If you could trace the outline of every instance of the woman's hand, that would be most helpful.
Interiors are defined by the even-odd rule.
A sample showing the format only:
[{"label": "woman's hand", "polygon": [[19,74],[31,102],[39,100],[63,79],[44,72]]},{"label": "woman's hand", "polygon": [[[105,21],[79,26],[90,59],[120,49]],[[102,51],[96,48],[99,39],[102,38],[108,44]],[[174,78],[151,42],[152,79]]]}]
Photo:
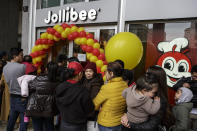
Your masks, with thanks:
[{"label": "woman's hand", "polygon": [[130,127],[126,113],[123,113],[125,114],[121,117],[121,121],[122,125],[123,125],[128,128],[130,128]]}]

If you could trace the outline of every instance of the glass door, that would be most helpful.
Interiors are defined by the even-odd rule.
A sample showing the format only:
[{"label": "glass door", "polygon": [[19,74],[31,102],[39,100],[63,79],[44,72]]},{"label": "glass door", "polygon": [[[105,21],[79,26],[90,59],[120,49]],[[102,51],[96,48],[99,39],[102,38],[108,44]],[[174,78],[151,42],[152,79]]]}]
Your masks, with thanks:
[{"label": "glass door", "polygon": [[[90,33],[93,34],[95,39],[99,41],[100,47],[104,49],[106,45],[108,40],[117,33],[117,26],[95,26],[93,27],[85,27],[85,31]],[[81,50],[79,45],[75,44],[73,43],[75,42],[70,42],[69,47],[69,57],[73,57],[71,56],[78,57],[80,60],[80,56],[82,55],[85,55],[86,53]],[[83,59],[82,61],[84,61]]]}]

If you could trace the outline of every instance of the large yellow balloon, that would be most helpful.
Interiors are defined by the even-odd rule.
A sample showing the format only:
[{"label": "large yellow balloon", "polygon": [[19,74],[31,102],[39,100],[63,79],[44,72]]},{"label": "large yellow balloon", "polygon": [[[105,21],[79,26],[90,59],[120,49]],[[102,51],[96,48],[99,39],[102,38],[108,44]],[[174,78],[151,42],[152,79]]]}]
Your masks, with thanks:
[{"label": "large yellow balloon", "polygon": [[129,32],[121,32],[112,37],[108,42],[105,48],[105,54],[107,62],[112,62],[118,59],[119,59],[123,61],[125,65],[125,69],[132,69],[136,67],[140,61],[142,57],[143,53],[143,48],[142,43],[138,37],[134,34]]}]

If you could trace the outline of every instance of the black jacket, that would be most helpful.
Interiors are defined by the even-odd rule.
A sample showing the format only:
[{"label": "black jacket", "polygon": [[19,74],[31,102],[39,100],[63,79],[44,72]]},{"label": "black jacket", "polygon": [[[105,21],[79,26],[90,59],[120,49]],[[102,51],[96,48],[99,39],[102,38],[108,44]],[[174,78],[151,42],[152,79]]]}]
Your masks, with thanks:
[{"label": "black jacket", "polygon": [[73,84],[69,82],[62,82],[56,89],[56,103],[59,110],[60,111],[61,119],[65,122],[73,124],[85,124],[87,121],[87,115],[94,111],[94,106],[89,94],[88,90],[82,87],[82,85],[78,83]]},{"label": "black jacket", "polygon": [[[83,87],[87,89],[89,91],[90,95],[90,96],[92,100],[96,97],[100,90],[102,85],[104,84],[103,79],[101,74],[97,74],[96,76],[91,79],[87,80],[89,79],[85,79],[83,82]],[[88,120],[92,121],[96,121],[96,120],[98,113],[99,112],[95,111],[88,115]]]},{"label": "black jacket", "polygon": [[32,81],[29,82],[29,89],[30,95],[28,99],[28,102],[26,111],[26,115],[28,116],[45,117],[51,117],[57,114],[57,110],[55,102],[55,88],[57,87],[58,83],[52,82],[49,81],[47,76],[46,75],[42,75],[37,77]]},{"label": "black jacket", "polygon": [[180,79],[173,87],[174,90],[176,90],[181,87],[183,87],[184,82],[185,83],[188,83],[190,86],[190,90],[192,91],[193,95],[192,101],[190,101],[194,104],[193,107],[196,108],[197,108],[197,81],[194,80],[193,81],[191,77],[187,77],[187,78],[184,77]]}]

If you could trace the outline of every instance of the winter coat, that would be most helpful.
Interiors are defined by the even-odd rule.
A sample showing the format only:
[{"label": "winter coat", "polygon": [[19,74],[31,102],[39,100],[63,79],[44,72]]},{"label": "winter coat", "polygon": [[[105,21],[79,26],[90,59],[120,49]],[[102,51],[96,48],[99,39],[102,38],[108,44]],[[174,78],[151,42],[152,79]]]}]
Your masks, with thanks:
[{"label": "winter coat", "polygon": [[130,121],[131,126],[132,124],[131,128],[127,128],[126,131],[160,131],[159,129],[159,125],[161,124],[164,117],[165,112],[166,114],[167,101],[164,97],[160,97],[160,102],[161,106],[159,110],[155,115],[151,115],[147,121],[146,122],[138,123],[140,124],[135,123],[131,123]]},{"label": "winter coat", "polygon": [[97,76],[89,80],[87,79],[84,80],[83,85],[90,93],[91,100],[92,99],[94,99],[97,95],[100,90],[101,86],[104,84],[102,76],[99,74],[97,75],[95,75]]},{"label": "winter coat", "polygon": [[174,131],[189,131],[190,119],[189,115],[191,110],[192,110],[193,104],[194,103],[180,103],[182,104],[177,104],[177,105],[173,107],[173,113],[176,119],[176,124],[173,130]]},{"label": "winter coat", "polygon": [[[102,86],[101,89],[98,94],[93,101],[95,105],[95,109],[98,110],[100,109],[100,111],[98,117],[98,123],[103,126],[108,127],[112,127],[116,126],[121,125],[121,118],[126,108],[126,102],[124,98],[122,96],[122,91],[127,88],[128,88],[128,86],[124,80],[120,77],[116,77],[109,81],[107,84]],[[101,109],[100,108],[101,106]]]},{"label": "winter coat", "polygon": [[[87,89],[89,91],[91,99],[93,100],[97,95],[100,90],[101,86],[104,84],[102,76],[99,74],[94,77],[95,78],[89,79],[91,80],[85,79],[83,82],[83,87]],[[93,121],[95,121],[97,117],[98,113],[99,112],[95,111],[88,115],[88,120]]]},{"label": "winter coat", "polygon": [[126,99],[127,107],[127,116],[129,121],[135,123],[139,123],[144,122],[148,120],[149,115],[153,115],[157,113],[160,108],[160,101],[158,100],[154,100],[149,97],[143,96],[136,92],[136,87],[130,87],[128,88],[127,88],[123,91],[122,96]]},{"label": "winter coat", "polygon": [[83,86],[79,83],[72,83],[67,81],[62,83],[56,88],[56,101],[58,109],[59,109],[61,118],[64,122],[74,124],[85,124],[87,121],[88,114],[92,113],[94,110],[94,106],[89,94],[88,90],[82,87]]},{"label": "winter coat", "polygon": [[57,87],[58,83],[49,81],[47,76],[46,75],[43,75],[36,77],[34,80],[29,82],[29,89],[30,95],[28,101],[26,112],[27,117],[28,116],[41,117],[51,117],[57,114],[57,110],[55,102],[55,88]]},{"label": "winter coat", "polygon": [[24,75],[18,78],[17,79],[18,82],[21,88],[21,96],[26,97],[30,96],[29,95],[28,83],[32,80],[35,79],[36,76],[32,75]]},{"label": "winter coat", "polygon": [[192,80],[192,78],[191,77],[187,77],[187,78],[184,77],[180,79],[173,87],[174,90],[176,90],[181,87],[183,87],[184,82],[185,83],[189,83],[190,84],[190,88],[189,88],[192,92],[193,93],[193,97],[191,102],[195,105],[192,106],[195,108],[197,108],[197,81]]}]

